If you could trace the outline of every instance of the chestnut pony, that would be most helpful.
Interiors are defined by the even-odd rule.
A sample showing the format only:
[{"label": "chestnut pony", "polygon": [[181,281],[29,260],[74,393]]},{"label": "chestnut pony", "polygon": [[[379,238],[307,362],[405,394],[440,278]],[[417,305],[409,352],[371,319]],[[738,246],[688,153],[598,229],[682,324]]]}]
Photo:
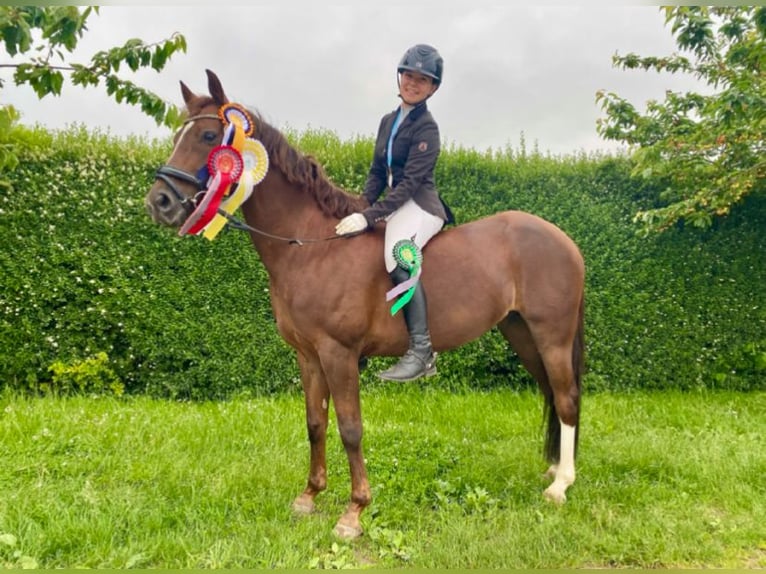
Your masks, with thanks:
[{"label": "chestnut pony", "polygon": [[[329,401],[333,400],[339,431],[350,464],[351,500],[335,527],[336,535],[350,539],[362,534],[360,515],[372,499],[362,451],[362,420],[360,407],[359,368],[361,356],[401,356],[408,348],[408,336],[401,313],[391,316],[385,293],[392,287],[384,266],[382,224],[355,237],[335,239],[334,228],[340,218],[367,206],[360,196],[343,191],[331,183],[315,160],[293,148],[282,134],[251,111],[255,138],[261,141],[269,157],[269,170],[241,208],[247,229],[269,277],[271,302],[279,333],[296,351],[305,397],[310,463],[307,486],[292,504],[295,513],[313,512],[316,495],[326,488],[326,435]],[[427,244],[421,278],[428,294],[428,317],[434,348],[438,351],[459,347],[497,326],[541,388],[547,411],[546,453],[550,464],[547,474],[553,481],[543,494],[553,502],[565,502],[567,489],[573,482],[583,356],[584,263],[576,244],[557,227],[533,215],[517,211],[507,211],[442,231]],[[206,185],[197,175],[212,149],[222,143],[224,125],[216,114],[228,101],[217,75],[207,70],[209,95],[197,95],[180,82],[189,117],[175,138],[175,147],[167,164],[160,169],[144,203],[156,223],[179,228],[196,207],[195,198]]]}]

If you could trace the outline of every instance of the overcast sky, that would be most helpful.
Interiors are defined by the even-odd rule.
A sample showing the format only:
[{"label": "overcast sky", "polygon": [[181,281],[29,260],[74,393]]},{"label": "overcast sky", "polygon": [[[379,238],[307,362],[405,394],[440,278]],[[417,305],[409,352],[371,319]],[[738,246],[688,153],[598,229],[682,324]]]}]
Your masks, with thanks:
[{"label": "overcast sky", "polygon": [[[614,149],[616,144],[599,139],[595,120],[603,115],[594,98],[599,89],[615,92],[641,108],[648,99],[664,99],[665,90],[699,89],[691,77],[614,69],[611,60],[613,53],[664,56],[676,52],[676,44],[658,6],[595,4],[581,6],[527,5],[484,1],[364,0],[334,2],[275,0],[244,5],[145,6],[103,6],[99,15],[94,15],[71,61],[87,63],[96,51],[121,45],[135,36],[149,43],[167,38],[176,30],[187,38],[188,52],[175,55],[161,75],[151,71],[121,74],[172,102],[181,106],[180,79],[196,92],[206,92],[206,67],[217,73],[229,98],[257,110],[277,128],[320,128],[334,131],[343,139],[375,135],[380,117],[398,105],[395,68],[404,51],[415,43],[428,43],[437,48],[445,59],[444,83],[429,104],[446,143],[479,150],[518,146],[522,132],[528,147],[555,154]],[[0,102],[14,104],[22,114],[22,123],[58,128],[79,122],[118,135],[134,134],[165,138],[171,134],[135,108],[110,102],[103,88],[83,89],[65,85],[63,97],[38,100],[31,89],[6,82]],[[0,68],[0,77],[9,81],[12,71]]]}]

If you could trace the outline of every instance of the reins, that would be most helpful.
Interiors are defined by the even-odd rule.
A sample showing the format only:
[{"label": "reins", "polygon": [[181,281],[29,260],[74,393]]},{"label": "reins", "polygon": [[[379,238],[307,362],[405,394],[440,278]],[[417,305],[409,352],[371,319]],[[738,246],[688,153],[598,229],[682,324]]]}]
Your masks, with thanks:
[{"label": "reins", "polygon": [[308,239],[292,238],[275,235],[253,227],[244,222],[239,220],[232,215],[219,208],[218,213],[227,219],[227,226],[238,230],[252,232],[274,240],[286,242],[290,244],[301,246],[305,244],[317,243],[345,238],[350,238],[365,232],[364,231],[356,232],[351,234],[339,235],[335,235],[322,238],[312,238]]}]

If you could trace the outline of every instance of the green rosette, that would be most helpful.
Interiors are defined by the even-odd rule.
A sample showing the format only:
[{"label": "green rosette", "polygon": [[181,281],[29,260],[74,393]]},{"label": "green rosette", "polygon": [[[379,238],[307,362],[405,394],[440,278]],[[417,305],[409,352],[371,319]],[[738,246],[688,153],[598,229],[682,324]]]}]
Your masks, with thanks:
[{"label": "green rosette", "polygon": [[417,285],[420,273],[423,258],[421,249],[411,240],[405,239],[397,242],[393,248],[393,256],[398,266],[409,272],[410,278],[406,281],[398,285],[389,292],[389,299],[401,293],[402,294],[391,309],[391,315],[394,315],[411,300]]}]

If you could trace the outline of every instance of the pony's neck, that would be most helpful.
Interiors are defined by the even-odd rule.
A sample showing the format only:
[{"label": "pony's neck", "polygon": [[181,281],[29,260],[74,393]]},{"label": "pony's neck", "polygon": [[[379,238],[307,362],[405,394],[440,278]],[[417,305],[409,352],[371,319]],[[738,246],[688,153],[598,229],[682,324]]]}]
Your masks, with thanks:
[{"label": "pony's neck", "polygon": [[314,202],[319,209],[325,214],[338,219],[356,211],[363,209],[366,205],[361,196],[349,194],[331,182],[325,173],[323,168],[312,156],[306,155],[293,147],[287,140],[283,134],[258,117],[257,123],[258,129],[257,137],[261,140],[269,155],[270,171],[274,170],[280,172],[285,182],[301,191]]},{"label": "pony's neck", "polygon": [[[255,217],[262,223],[282,230],[292,236],[299,232],[301,228],[321,226],[329,226],[337,218],[322,207],[317,198],[300,184],[295,182],[290,182],[282,172],[274,169],[257,187],[254,196]],[[310,229],[312,236],[318,232],[314,229]]]},{"label": "pony's neck", "polygon": [[[337,219],[323,212],[312,195],[308,194],[297,185],[288,181],[282,172],[270,169],[269,174],[255,189],[251,197],[242,207],[244,218],[247,224],[258,231],[251,233],[252,241],[264,264],[270,272],[285,268],[285,263],[292,262],[287,268],[295,268],[298,264],[294,260],[301,257],[306,250],[315,251],[317,240],[323,240],[334,235],[334,229]],[[313,244],[311,248],[305,249],[292,243],[291,240]]]},{"label": "pony's neck", "polygon": [[[258,139],[262,142],[269,156],[269,170],[263,181],[256,186],[251,197],[243,206],[243,213],[248,225],[264,233],[251,233],[255,246],[268,269],[285,269],[283,258],[289,259],[294,267],[299,267],[300,251],[315,251],[329,242],[323,241],[318,245],[313,242],[335,236],[334,228],[340,218],[365,208],[367,204],[361,196],[348,193],[333,184],[325,174],[324,169],[313,157],[305,155],[293,147],[279,131],[259,118],[256,122]],[[315,244],[309,249],[298,248],[285,239],[307,240]],[[283,239],[270,238],[266,234],[279,237]]]}]

